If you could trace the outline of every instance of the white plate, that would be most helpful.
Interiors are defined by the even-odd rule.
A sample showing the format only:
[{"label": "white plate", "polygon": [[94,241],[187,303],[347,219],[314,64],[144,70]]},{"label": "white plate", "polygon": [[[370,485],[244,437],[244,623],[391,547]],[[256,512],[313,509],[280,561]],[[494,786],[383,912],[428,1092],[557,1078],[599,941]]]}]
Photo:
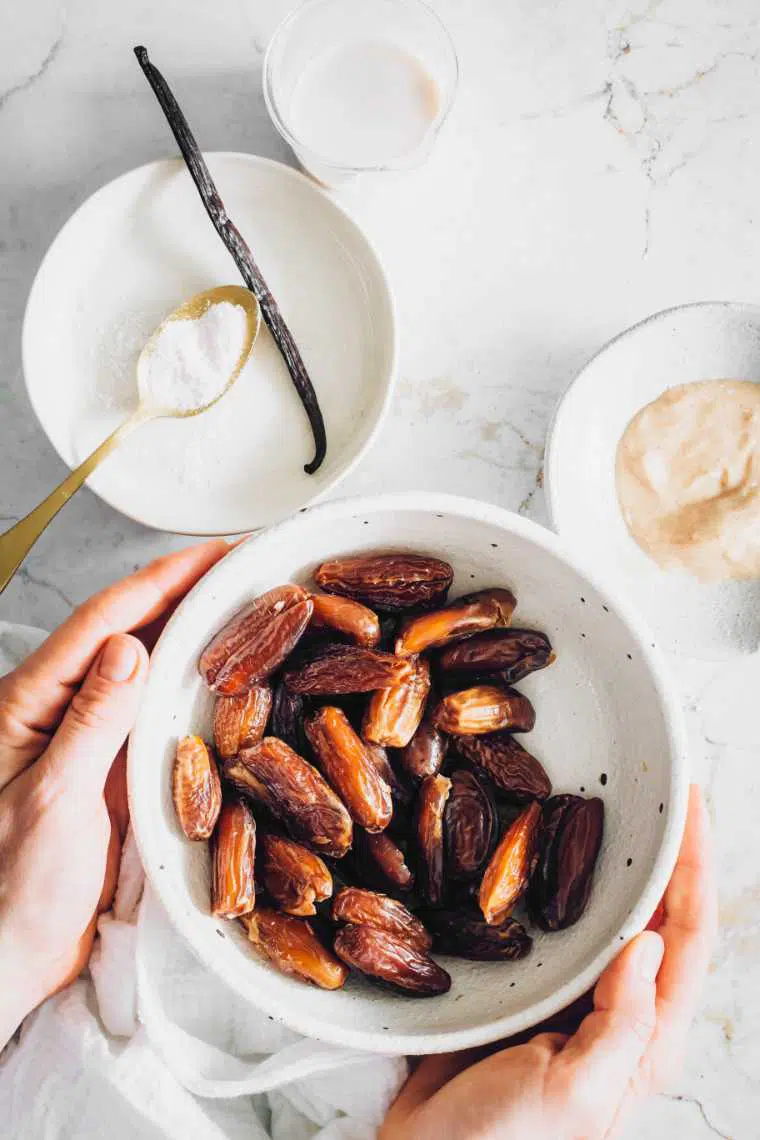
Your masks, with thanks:
[{"label": "white plate", "polygon": [[553,526],[588,562],[637,604],[663,643],[673,650],[716,659],[755,649],[760,641],[760,582],[704,584],[681,571],[663,571],[639,547],[628,533],[619,508],[614,477],[616,447],[631,417],[670,387],[691,381],[723,378],[760,380],[760,308],[754,305],[716,302],[688,305],[658,313],[611,340],[584,368],[560,401],[547,440],[545,472],[547,497]]},{"label": "white plate", "polygon": [[[195,419],[155,422],[140,429],[89,479],[89,486],[114,508],[154,528],[197,534],[226,534],[250,530],[281,519],[329,490],[354,466],[375,435],[390,399],[396,356],[395,322],[390,287],[376,254],[356,224],[306,177],[283,165],[255,156],[219,153],[205,156],[227,209],[245,237],[296,339],[315,385],[326,421],[328,449],[323,467],[311,477],[302,468],[314,455],[308,423],[281,357],[264,324],[251,361],[231,391],[209,412]],[[40,268],[30,294],[23,330],[24,370],[31,403],[56,450],[67,464],[74,466],[129,413],[135,401],[134,362],[146,338],[164,316],[188,296],[218,284],[239,283],[238,270],[211,225],[182,161],[169,159],[136,169],[103,187],[81,206],[54,240]]]},{"label": "white plate", "polygon": [[[131,736],[128,769],[131,816],[144,867],[170,918],[207,967],[250,1003],[298,1031],[334,1043],[383,1052],[424,1053],[466,1048],[524,1030],[560,1009],[586,991],[627,939],[644,927],[654,911],[672,871],[684,823],[688,773],[681,715],[649,636],[627,604],[620,605],[551,532],[494,506],[426,492],[329,503],[301,514],[234,549],[184,600],[159,640],[137,725]],[[456,571],[452,595],[494,584],[511,584],[518,598],[517,622],[547,630],[558,656],[555,664],[519,683],[536,707],[536,728],[520,740],[544,762],[557,790],[602,795],[606,811],[605,836],[589,905],[578,924],[562,933],[537,937],[532,953],[519,963],[482,963],[443,959],[454,980],[450,994],[417,1002],[379,989],[354,974],[343,991],[326,993],[279,974],[254,954],[237,924],[217,921],[209,915],[209,862],[206,844],[186,841],[177,824],[169,781],[177,737],[191,731],[209,732],[212,700],[197,674],[197,657],[205,644],[231,614],[254,595],[286,580],[308,583],[316,563],[335,555],[376,549],[412,549],[448,558]]]}]

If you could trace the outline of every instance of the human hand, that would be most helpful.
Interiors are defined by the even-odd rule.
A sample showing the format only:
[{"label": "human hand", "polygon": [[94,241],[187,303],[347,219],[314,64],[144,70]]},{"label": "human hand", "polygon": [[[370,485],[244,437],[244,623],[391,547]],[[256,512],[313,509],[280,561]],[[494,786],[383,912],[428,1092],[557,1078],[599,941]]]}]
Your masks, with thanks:
[{"label": "human hand", "polygon": [[229,549],[225,542],[215,541],[163,558],[84,603],[32,656],[0,682],[0,1049],[26,1014],[45,998],[72,980],[88,961],[98,914],[110,905],[116,883],[121,845],[127,822],[123,745],[134,721],[148,665],[147,649],[156,628],[191,586]]},{"label": "human hand", "polygon": [[534,1140],[591,1140],[618,1135],[636,1102],[666,1087],[680,1068],[693,1015],[707,970],[716,929],[716,906],[707,815],[700,790],[695,785],[691,790],[687,823],[678,861],[663,901],[663,921],[658,931],[646,931],[636,937],[601,975],[594,992],[594,1007],[573,1035],[541,1032],[526,1043],[503,1048],[482,1060],[483,1050],[423,1059],[403,1088],[381,1128],[379,1140],[490,1140],[518,1134]]}]

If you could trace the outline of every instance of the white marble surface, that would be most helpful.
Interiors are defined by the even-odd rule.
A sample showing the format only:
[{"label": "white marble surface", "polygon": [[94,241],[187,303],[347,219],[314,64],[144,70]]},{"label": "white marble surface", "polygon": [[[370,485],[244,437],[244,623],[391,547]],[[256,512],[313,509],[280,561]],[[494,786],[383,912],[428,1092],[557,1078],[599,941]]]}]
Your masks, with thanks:
[{"label": "white marble surface", "polygon": [[[429,163],[419,171],[358,182],[339,195],[380,248],[397,292],[402,347],[398,397],[381,438],[343,493],[429,486],[479,496],[546,521],[541,486],[542,440],[556,397],[591,353],[614,333],[656,309],[695,299],[756,300],[760,270],[760,227],[756,226],[760,148],[760,10],[754,0],[478,0],[436,0],[461,54],[462,80],[456,107]],[[26,403],[20,364],[20,328],[26,292],[48,242],[74,207],[105,181],[137,164],[174,152],[165,126],[130,51],[143,41],[170,78],[204,147],[250,151],[290,161],[266,117],[258,88],[262,48],[289,1],[215,0],[214,4],[128,0],[121,4],[0,1],[0,377],[3,451],[0,460],[0,523],[8,523],[34,505],[64,473]],[[647,1109],[638,1138],[760,1137],[760,846],[757,838],[758,732],[750,716],[760,670],[747,658],[729,665],[676,662],[693,740],[695,769],[707,785],[717,834],[723,932],[701,1015],[693,1032],[687,1070],[673,1093]],[[95,589],[185,540],[141,530],[83,491],[56,521],[0,602],[0,617],[51,627]]]}]

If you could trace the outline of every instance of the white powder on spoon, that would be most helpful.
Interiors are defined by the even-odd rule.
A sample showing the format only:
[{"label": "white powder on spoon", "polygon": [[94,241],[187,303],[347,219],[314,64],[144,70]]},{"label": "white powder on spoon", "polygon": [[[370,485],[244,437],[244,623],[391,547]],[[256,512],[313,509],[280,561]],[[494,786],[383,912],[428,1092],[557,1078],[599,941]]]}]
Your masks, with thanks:
[{"label": "white powder on spoon", "polygon": [[138,383],[142,398],[157,407],[185,412],[196,411],[209,405],[222,394],[236,366],[243,348],[247,324],[245,311],[242,307],[225,301],[212,305],[198,318],[171,320],[162,329],[151,348],[140,357],[138,368]]}]

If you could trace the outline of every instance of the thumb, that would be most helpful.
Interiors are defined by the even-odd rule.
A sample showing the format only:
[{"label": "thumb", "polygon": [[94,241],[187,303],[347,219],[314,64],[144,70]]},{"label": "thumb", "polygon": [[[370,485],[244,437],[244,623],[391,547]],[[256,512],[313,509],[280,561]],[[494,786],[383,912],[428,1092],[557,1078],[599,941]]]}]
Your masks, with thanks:
[{"label": "thumb", "polygon": [[102,791],[108,773],[135,720],[148,665],[148,653],[137,638],[124,634],[109,638],[69,705],[62,721],[41,762],[54,778],[62,778],[67,786],[80,783],[89,791]]}]

